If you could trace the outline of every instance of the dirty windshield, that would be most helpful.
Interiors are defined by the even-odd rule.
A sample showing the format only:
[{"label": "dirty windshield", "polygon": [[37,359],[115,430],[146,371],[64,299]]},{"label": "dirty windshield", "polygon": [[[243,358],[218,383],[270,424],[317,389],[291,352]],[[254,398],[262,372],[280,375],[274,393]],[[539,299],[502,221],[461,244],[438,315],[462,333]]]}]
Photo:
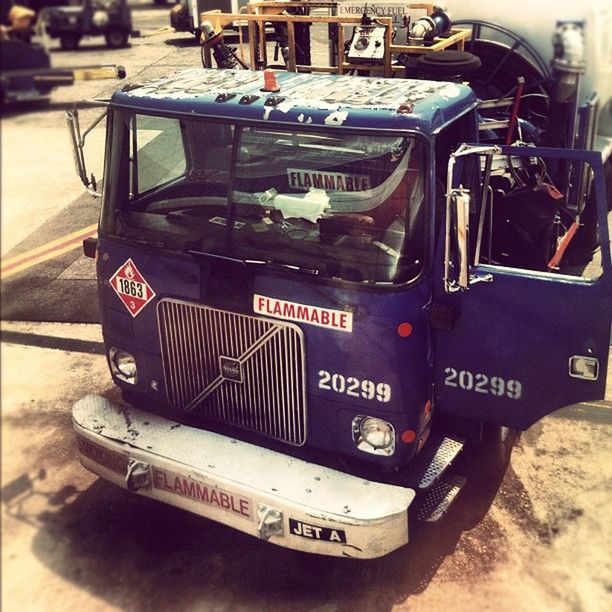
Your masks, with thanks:
[{"label": "dirty windshield", "polygon": [[173,250],[207,252],[263,264],[285,265],[314,274],[359,282],[405,283],[421,270],[425,240],[424,145],[409,137],[381,134],[353,134],[343,131],[313,131],[306,126],[289,130],[244,126],[116,112],[113,120],[112,153],[107,168],[103,228],[122,237],[157,244]]}]

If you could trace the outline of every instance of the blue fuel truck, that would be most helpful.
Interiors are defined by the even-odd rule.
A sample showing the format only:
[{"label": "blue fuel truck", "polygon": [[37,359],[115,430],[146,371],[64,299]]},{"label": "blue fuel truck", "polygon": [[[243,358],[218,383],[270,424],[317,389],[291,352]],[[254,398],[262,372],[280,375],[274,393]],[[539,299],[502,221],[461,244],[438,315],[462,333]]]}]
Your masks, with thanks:
[{"label": "blue fuel truck", "polygon": [[[72,408],[81,463],[100,476],[139,495],[177,506],[280,546],[313,553],[366,559],[382,556],[406,544],[412,519],[436,520],[444,514],[466,481],[451,466],[464,445],[471,447],[480,470],[504,469],[518,433],[561,406],[604,397],[612,307],[612,284],[603,157],[596,149],[541,146],[524,131],[518,146],[505,145],[497,123],[486,126],[475,92],[465,84],[445,81],[196,68],[118,91],[108,105],[106,157],[99,237],[85,246],[96,261],[103,335],[111,374],[126,402],[88,395]],[[81,175],[85,178],[79,129],[74,113],[70,117]]]}]

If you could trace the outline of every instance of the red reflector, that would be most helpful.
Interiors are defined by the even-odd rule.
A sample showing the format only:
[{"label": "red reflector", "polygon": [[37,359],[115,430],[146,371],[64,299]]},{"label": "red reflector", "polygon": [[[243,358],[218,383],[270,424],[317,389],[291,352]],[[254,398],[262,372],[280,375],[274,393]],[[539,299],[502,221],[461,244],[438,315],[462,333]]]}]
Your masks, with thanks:
[{"label": "red reflector", "polygon": [[432,404],[431,400],[428,400],[425,405],[424,408],[424,410],[425,414],[429,414],[432,408]]},{"label": "red reflector", "polygon": [[397,328],[397,332],[400,337],[404,338],[408,337],[412,334],[413,330],[413,325],[407,322],[402,322],[404,323],[399,324]]},{"label": "red reflector", "polygon": [[416,438],[416,432],[412,430],[405,430],[401,435],[401,439],[404,443],[409,444],[413,442]]}]

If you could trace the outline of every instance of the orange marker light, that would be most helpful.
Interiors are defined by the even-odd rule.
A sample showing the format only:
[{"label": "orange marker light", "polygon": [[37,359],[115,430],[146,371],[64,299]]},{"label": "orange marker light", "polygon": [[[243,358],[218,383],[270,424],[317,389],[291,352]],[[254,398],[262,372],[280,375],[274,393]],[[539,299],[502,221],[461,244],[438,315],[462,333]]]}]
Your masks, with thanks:
[{"label": "orange marker light", "polygon": [[413,442],[416,438],[416,432],[412,430],[405,430],[401,435],[401,439],[404,443],[409,444]]},{"label": "orange marker light", "polygon": [[261,91],[276,92],[281,91],[277,82],[275,73],[272,69],[267,69],[263,71],[264,79],[264,85]]},{"label": "orange marker light", "polygon": [[402,322],[404,323],[399,324],[397,328],[397,332],[400,337],[405,338],[409,337],[413,332],[413,327],[411,323],[407,322]]},{"label": "orange marker light", "polygon": [[430,413],[432,408],[432,404],[431,400],[427,400],[426,405],[425,403],[424,410],[425,414],[429,414]]}]

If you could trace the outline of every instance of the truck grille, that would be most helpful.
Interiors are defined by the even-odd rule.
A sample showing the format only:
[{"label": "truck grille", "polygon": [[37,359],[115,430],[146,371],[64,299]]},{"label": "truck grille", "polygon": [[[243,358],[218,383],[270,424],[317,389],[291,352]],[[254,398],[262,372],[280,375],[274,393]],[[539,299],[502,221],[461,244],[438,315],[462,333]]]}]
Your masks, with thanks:
[{"label": "truck grille", "polygon": [[158,319],[166,390],[169,402],[175,408],[262,433],[295,445],[304,444],[306,435],[306,414],[303,342],[301,330],[293,324],[263,319],[170,299],[159,301]]}]

